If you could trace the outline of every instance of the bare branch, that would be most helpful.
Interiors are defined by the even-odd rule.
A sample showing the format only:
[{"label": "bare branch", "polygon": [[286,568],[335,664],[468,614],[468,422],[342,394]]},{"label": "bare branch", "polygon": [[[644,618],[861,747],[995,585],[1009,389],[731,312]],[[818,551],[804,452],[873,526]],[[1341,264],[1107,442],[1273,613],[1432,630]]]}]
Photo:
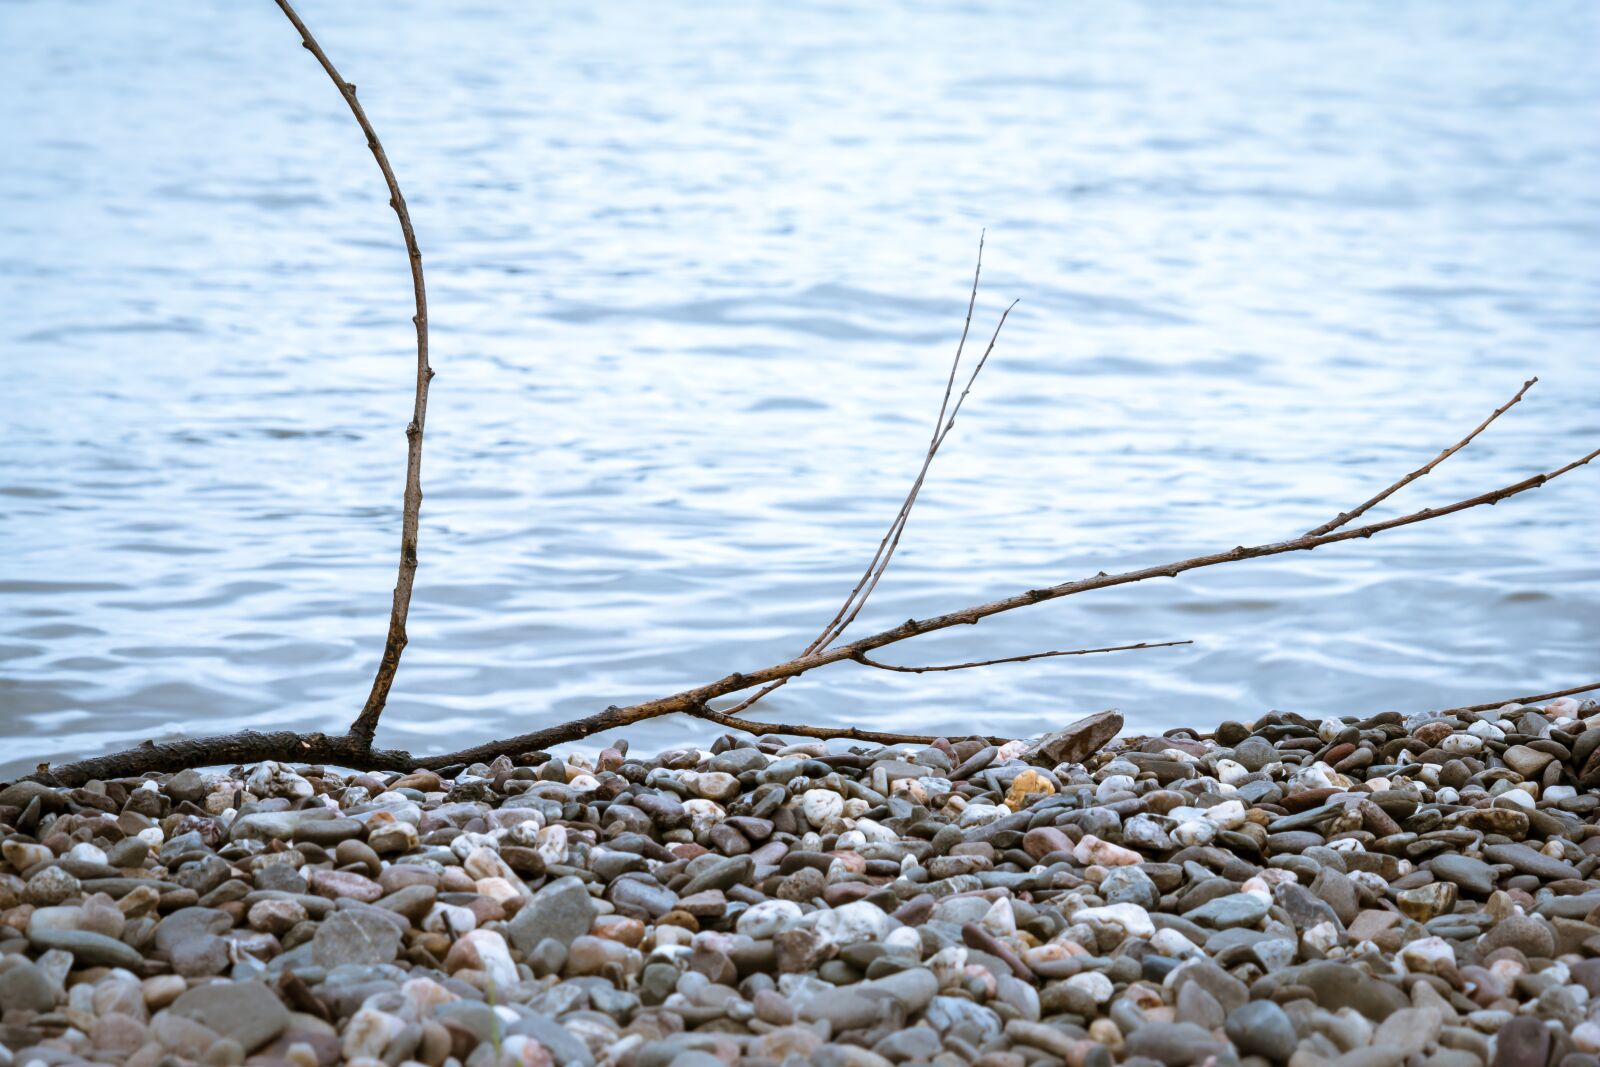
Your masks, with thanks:
[{"label": "bare branch", "polygon": [[863,654],[852,656],[853,660],[866,666],[886,671],[917,674],[960,670],[1053,657],[1075,656],[1135,650],[1162,648],[1193,644],[1193,640],[1176,640],[1167,642],[1140,643],[1117,646],[1063,651],[1049,651],[989,660],[934,666],[906,666],[886,664],[872,659]]},{"label": "bare branch", "polygon": [[1527,391],[1539,380],[1536,376],[1526,381],[1510,401],[1496,410],[1466,436],[1443,451],[1431,461],[1406,475],[1349,512],[1342,513],[1332,520],[1308,531],[1308,536],[1315,536],[1332,531],[1348,523],[1405,486],[1427,474],[1434,468],[1467,445],[1480,433],[1499,417],[1519,402]]},{"label": "bare branch", "polygon": [[[445,754],[426,756],[359,746],[346,737],[280,732],[263,734],[253,732],[145,745],[126,751],[47,768],[43,766],[32,779],[74,788],[94,779],[122,778],[201,767],[272,760],[297,763],[321,763],[361,770],[408,771],[418,769],[447,770],[505,755],[521,762],[536,762],[540,749],[576,741],[605,730],[624,726],[653,716],[613,707],[603,712],[534,733]],[[931,744],[937,736],[748,721],[701,707],[677,709],[722,726],[761,736],[798,736],[819,739],[843,739],[885,744]],[[1571,695],[1600,690],[1600,680],[1580,686],[1540,695],[1504,698],[1468,707],[1441,709],[1440,714],[1491,710],[1509,703],[1535,704]],[[1011,738],[986,737],[988,744],[1003,744]]]},{"label": "bare branch", "polygon": [[1088,591],[1178,575],[1191,570],[1296,552],[1374,535],[1507,499],[1538,487],[1593,460],[1600,452],[1600,448],[1562,467],[1451,504],[1315,536],[1305,535],[1286,541],[1232,549],[1117,574],[1104,574],[1023,592],[1002,599],[929,618],[908,620],[900,626],[753,672],[735,674],[673,696],[635,706],[648,715],[701,708],[711,699],[755,688],[917,636],[960,625],[971,625],[994,615]]},{"label": "bare branch", "polygon": [[1563,697],[1600,690],[1600,680],[1576,687],[1553,692],[1517,697],[1511,697],[1476,705],[1447,709],[1443,709],[1439,714],[1446,714],[1454,712],[1479,712],[1497,709],[1507,704],[1513,703],[1526,705],[1544,703]]},{"label": "bare branch", "polygon": [[422,494],[420,484],[421,453],[429,386],[434,373],[430,366],[427,306],[421,254],[405,201],[383,146],[357,98],[355,85],[344,80],[288,0],[275,0],[301,37],[303,46],[313,54],[343,96],[362,131],[389,190],[390,204],[397,216],[408,256],[414,291],[417,366],[413,416],[405,431],[408,439],[407,465],[403,501],[401,551],[385,646],[366,703],[349,730],[356,743],[370,747],[407,642],[406,626],[417,561],[417,544]]}]

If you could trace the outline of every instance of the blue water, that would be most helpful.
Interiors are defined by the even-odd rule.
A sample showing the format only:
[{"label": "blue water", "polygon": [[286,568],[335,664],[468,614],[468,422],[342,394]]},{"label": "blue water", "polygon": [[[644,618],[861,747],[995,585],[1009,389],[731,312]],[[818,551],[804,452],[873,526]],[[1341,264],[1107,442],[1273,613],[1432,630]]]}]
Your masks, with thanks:
[{"label": "blue water", "polygon": [[[920,460],[959,327],[980,229],[989,231],[977,330],[1021,299],[858,633],[1049,582],[1297,534],[1352,505],[1463,434],[1536,372],[1544,381],[1474,445],[1375,514],[1445,502],[1565,462],[1600,442],[1600,9],[1585,3],[882,4],[439,4],[305,0],[301,11],[366,103],[408,194],[429,271],[436,364],[412,639],[379,740],[428,752],[518,731],[789,657],[828,619],[869,555]],[[412,364],[406,263],[378,175],[339,98],[271,2],[16,1],[0,4],[0,348],[7,397],[0,407],[0,720],[7,770],[156,737],[256,725],[337,730],[360,706],[381,642],[393,574]],[[940,662],[1094,644],[1193,637],[1194,647],[917,677],[836,665],[774,694],[764,714],[822,723],[1025,734],[1109,705],[1147,729],[1288,708],[1317,713],[1434,707],[1600,680],[1600,468],[1505,504],[1346,546],[1077,597],[884,652],[895,663]],[[636,745],[710,739],[706,724],[670,718],[629,731]]]}]

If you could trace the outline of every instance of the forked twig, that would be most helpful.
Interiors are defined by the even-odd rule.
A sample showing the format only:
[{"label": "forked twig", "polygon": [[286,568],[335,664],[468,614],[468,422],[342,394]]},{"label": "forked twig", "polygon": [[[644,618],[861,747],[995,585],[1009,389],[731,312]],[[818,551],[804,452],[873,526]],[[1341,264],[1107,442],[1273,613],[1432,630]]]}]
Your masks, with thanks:
[{"label": "forked twig", "polygon": [[893,552],[890,543],[906,520],[919,492],[923,480],[942,439],[946,414],[972,321],[979,284],[986,231],[981,232],[974,278],[963,328],[921,470],[863,574],[835,615],[815,638],[803,650],[803,654],[812,652],[826,644],[876,570],[886,551]]},{"label": "forked twig", "polygon": [[966,385],[950,412],[948,420],[933,442],[902,512],[888,549],[867,586],[847,616],[832,629],[814,648],[825,647],[840,636],[855,621],[885,572],[903,534],[909,515],[925,479],[929,464],[953,428],[961,407],[993,351],[1000,332],[1017,301],[1013,301],[1001,315],[987,348],[972,372]]},{"label": "forked twig", "polygon": [[1308,536],[1315,536],[1332,531],[1350,522],[1410,483],[1426,475],[1434,468],[1467,445],[1480,433],[1503,414],[1519,402],[1527,391],[1539,380],[1536,376],[1526,381],[1514,396],[1504,405],[1496,410],[1466,436],[1421,467],[1411,472],[1355,508],[1307,532]]},{"label": "forked twig", "polygon": [[345,81],[288,0],[275,0],[301,37],[303,46],[312,53],[339,90],[361,128],[389,190],[390,204],[397,216],[408,255],[414,291],[417,368],[413,415],[405,430],[408,441],[407,464],[403,499],[401,553],[384,648],[365,706],[350,727],[350,735],[359,744],[370,747],[408,639],[406,627],[417,562],[417,544],[422,493],[420,483],[421,455],[429,386],[434,373],[429,362],[429,342],[426,297],[421,254],[405,200],[381,142],[357,98],[356,86]]},{"label": "forked twig", "polygon": [[[802,655],[813,653],[839,636],[856,618],[884,572],[898,544],[933,460],[954,423],[955,413],[949,410],[955,383],[970,330],[979,286],[986,230],[980,236],[976,267],[963,328],[951,366],[932,434],[919,471],[889,528],[885,533],[862,575],[836,613],[813,640],[802,651]],[[785,684],[788,679],[781,679],[761,689],[734,706],[719,713],[728,716],[737,715]],[[956,402],[957,411],[991,352],[1014,302],[1002,315],[987,350]]]}]

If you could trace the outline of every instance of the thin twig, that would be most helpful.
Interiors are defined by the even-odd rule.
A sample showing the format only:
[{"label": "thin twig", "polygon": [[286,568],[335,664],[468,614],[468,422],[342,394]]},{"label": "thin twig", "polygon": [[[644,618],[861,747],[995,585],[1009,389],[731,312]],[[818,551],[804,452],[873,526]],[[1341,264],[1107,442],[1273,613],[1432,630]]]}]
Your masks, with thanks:
[{"label": "thin twig", "polygon": [[1003,658],[945,665],[923,666],[906,666],[887,664],[872,659],[863,654],[852,656],[853,660],[866,666],[886,671],[916,674],[954,671],[1054,657],[1075,656],[1125,651],[1162,648],[1193,644],[1193,640],[1176,640],[1163,642],[1143,643],[1087,649],[1042,652]]},{"label": "thin twig", "polygon": [[827,643],[835,627],[849,610],[877,567],[896,532],[904,523],[919,491],[923,478],[937,450],[941,437],[946,414],[972,321],[979,284],[986,230],[980,232],[980,240],[973,282],[964,324],[956,352],[919,476],[911,488],[863,574],[835,615],[815,638],[803,650],[803,654],[812,652]]},{"label": "thin twig", "polygon": [[772,682],[732,707],[722,710],[719,714],[733,716],[745,710],[775,690],[783,686],[789,679],[785,678]]},{"label": "thin twig", "polygon": [[1527,391],[1539,380],[1536,376],[1526,381],[1511,400],[1496,410],[1466,436],[1443,451],[1431,461],[1406,475],[1349,512],[1342,513],[1332,520],[1308,531],[1309,537],[1329,532],[1348,523],[1405,486],[1429,473],[1435,467],[1463,448],[1494,421],[1519,402]]},{"label": "thin twig", "polygon": [[1011,310],[1015,307],[1018,301],[1013,301],[1001,315],[987,348],[972,372],[966,385],[949,414],[948,420],[933,442],[905,505],[886,552],[867,586],[846,617],[835,625],[816,648],[825,647],[844,633],[859,615],[884,574],[904,532],[911,508],[919,494],[932,460],[953,428],[963,402],[970,393],[978,375],[985,366]]},{"label": "thin twig", "polygon": [[345,81],[288,0],[275,0],[301,37],[303,46],[312,53],[339,90],[367,138],[367,144],[385,180],[408,254],[414,291],[417,368],[413,415],[405,430],[408,440],[407,463],[403,503],[400,561],[384,649],[365,706],[350,727],[350,736],[359,744],[370,747],[408,640],[406,627],[417,562],[417,543],[422,493],[420,483],[421,455],[429,386],[434,373],[430,366],[427,306],[421,254],[405,201],[381,142],[357,98],[355,85]]},{"label": "thin twig", "polygon": [[883,559],[874,575],[854,607],[841,623],[835,626],[831,636],[822,642],[821,648],[825,648],[849,629],[850,625],[867,605],[867,600],[883,578],[883,574],[890,566],[890,561],[894,556],[894,549],[898,549],[900,536],[906,532],[906,521],[910,516],[910,505],[917,501],[917,494],[922,492],[922,482],[928,472],[928,462],[933,461],[933,457],[955,426],[955,418],[962,410],[962,404],[973,390],[973,382],[978,381],[978,375],[989,360],[989,354],[995,350],[995,343],[1000,337],[1000,330],[1018,302],[1011,300],[1011,306],[1000,312],[1000,322],[995,323],[995,333],[989,340],[989,345],[973,370],[970,378],[966,379],[966,388],[959,397],[955,398],[955,408],[950,409],[950,418],[928,452],[928,461],[923,462],[922,473],[917,475],[917,485],[912,486],[904,514],[898,530],[894,531],[894,539],[890,543],[890,550],[883,555]]}]

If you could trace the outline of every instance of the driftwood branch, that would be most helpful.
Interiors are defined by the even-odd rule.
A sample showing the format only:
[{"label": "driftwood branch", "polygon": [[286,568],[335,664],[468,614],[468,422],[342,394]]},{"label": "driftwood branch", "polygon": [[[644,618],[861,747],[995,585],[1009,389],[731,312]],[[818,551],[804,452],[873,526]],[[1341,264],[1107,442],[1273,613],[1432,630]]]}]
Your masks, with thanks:
[{"label": "driftwood branch", "polygon": [[397,215],[408,256],[414,291],[417,364],[413,415],[406,429],[408,445],[405,485],[403,497],[401,551],[384,649],[366,703],[349,730],[356,743],[370,747],[408,640],[406,627],[417,562],[417,543],[422,492],[420,482],[422,447],[429,387],[433,374],[429,361],[429,338],[425,287],[421,254],[405,200],[383,146],[357,98],[356,86],[343,78],[288,0],[275,0],[301,37],[303,46],[312,53],[339,90],[366,137],[367,143],[388,188],[391,206]]},{"label": "driftwood branch", "polygon": [[[1600,456],[1599,448],[1560,467],[1448,504],[1358,526],[1349,523],[1465,446],[1523,396],[1536,379],[1460,441],[1360,506],[1296,538],[1249,547],[1241,546],[1165,564],[1062,582],[924,619],[916,619],[845,644],[834,644],[859,614],[891,559],[934,456],[954,426],[956,415],[992,352],[1010,308],[1001,316],[993,336],[958,397],[952,397],[975,302],[981,256],[962,337],[921,470],[871,563],[835,617],[798,657],[747,673],[737,672],[683,692],[625,707],[613,706],[595,714],[522,735],[439,755],[421,756],[371,747],[406,639],[405,624],[415,570],[422,434],[429,378],[426,307],[420,254],[406,207],[388,160],[350,85],[342,79],[287,0],[276,0],[345,98],[364,133],[388,185],[409,254],[415,293],[418,361],[415,409],[407,433],[409,442],[400,567],[384,654],[368,700],[346,735],[244,732],[227,736],[145,743],[134,749],[50,768],[42,765],[36,778],[75,787],[96,778],[128,777],[200,766],[269,760],[329,764],[367,770],[452,769],[504,755],[530,762],[542,759],[544,749],[664,715],[682,712],[728,728],[762,734],[889,743],[931,743],[933,736],[744,720],[734,714],[789,680],[824,666],[847,661],[899,673],[929,673],[1062,656],[1181,645],[1180,641],[1037,653],[969,663],[921,667],[894,666],[872,659],[867,653],[920,636],[1080,593],[1159,578],[1175,578],[1187,571],[1302,551],[1376,535],[1515,497],[1575,470]],[[1600,689],[1598,682],[1514,701],[1525,704]],[[730,712],[711,709],[709,701],[755,690]],[[1498,701],[1453,711],[1487,710],[1509,701]]]},{"label": "driftwood branch", "polygon": [[[1175,578],[1188,571],[1303,551],[1373,536],[1482,506],[1490,506],[1537,488],[1593,461],[1600,453],[1596,449],[1560,467],[1439,507],[1432,507],[1388,519],[1249,547],[1243,546],[1115,574],[1106,573],[1015,593],[1008,597],[903,624],[844,644],[819,649],[753,672],[738,672],[680,693],[626,707],[609,707],[603,712],[522,735],[440,755],[414,758],[405,753],[374,750],[353,734],[345,737],[245,734],[147,747],[58,768],[46,776],[57,782],[75,784],[113,772],[126,775],[253,758],[332,762],[363,769],[448,768],[505,755],[519,756],[668,714],[685,713],[723,726],[762,735],[776,734],[889,743],[930,741],[928,736],[793,724],[753,722],[710,708],[710,700],[757,689],[756,697],[793,678],[834,663],[866,659],[868,652],[958,625],[973,625],[998,614],[1086,592],[1160,578]],[[1600,688],[1597,684],[1564,691],[1561,696]],[[1038,656],[1010,657],[1014,661]]]}]

